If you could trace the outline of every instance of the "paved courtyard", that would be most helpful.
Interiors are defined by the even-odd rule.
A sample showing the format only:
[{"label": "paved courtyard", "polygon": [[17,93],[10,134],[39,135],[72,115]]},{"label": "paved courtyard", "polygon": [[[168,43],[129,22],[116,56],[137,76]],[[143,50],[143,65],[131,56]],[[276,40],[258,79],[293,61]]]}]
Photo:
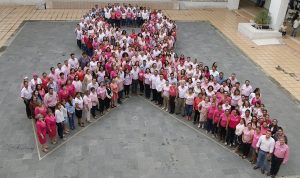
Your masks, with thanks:
[{"label": "paved courtyard", "polygon": [[[99,121],[69,141],[57,150],[40,161],[39,162],[31,122],[26,119],[24,105],[19,98],[20,82],[25,75],[30,76],[32,72],[49,71],[50,67],[67,58],[69,53],[74,52],[79,56],[80,52],[77,48],[74,40],[73,29],[75,22],[30,22],[25,24],[12,43],[0,57],[0,97],[1,107],[0,112],[1,116],[0,123],[0,178],[35,177],[71,178],[88,177],[92,178],[99,177],[103,178],[166,177],[174,178],[203,177],[262,177],[258,171],[253,171],[251,165],[203,134],[191,128],[189,123],[181,122],[168,114],[157,109],[141,97],[133,97],[127,100],[125,104],[114,110]],[[263,99],[270,111],[272,118],[277,118],[282,126],[286,129],[291,149],[291,157],[288,166],[283,166],[279,175],[300,175],[298,167],[300,163],[299,139],[300,133],[298,131],[300,111],[299,106],[289,95],[273,82],[255,65],[208,23],[188,23],[178,22],[178,40],[176,44],[177,52],[187,54],[209,65],[216,60],[220,71],[224,71],[227,76],[233,71],[237,73],[238,79],[242,82],[246,79],[250,79],[254,87],[259,86],[262,90]]]}]

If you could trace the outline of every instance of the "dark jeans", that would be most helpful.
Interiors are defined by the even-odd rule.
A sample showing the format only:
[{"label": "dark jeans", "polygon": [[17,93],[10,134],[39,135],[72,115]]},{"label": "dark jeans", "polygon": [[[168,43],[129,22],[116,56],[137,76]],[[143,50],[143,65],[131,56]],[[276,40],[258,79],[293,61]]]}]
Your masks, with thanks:
[{"label": "dark jeans", "polygon": [[145,84],[145,94],[146,98],[148,98],[149,100],[151,93],[150,85],[149,84]]},{"label": "dark jeans", "polygon": [[118,102],[117,100],[118,104],[120,104],[122,103],[121,99],[123,98],[123,90],[122,90],[118,92]]},{"label": "dark jeans", "polygon": [[95,117],[96,116],[96,112],[97,106],[92,106],[91,111],[92,116]]},{"label": "dark jeans", "polygon": [[162,105],[163,104],[163,100],[162,93],[161,91],[159,92],[157,92],[157,100],[159,105]]},{"label": "dark jeans", "polygon": [[169,96],[169,100],[170,112],[172,115],[175,111],[175,100],[176,96]]},{"label": "dark jeans", "polygon": [[212,134],[217,134],[218,132],[218,128],[217,123],[213,123]]},{"label": "dark jeans", "polygon": [[233,144],[234,143],[235,133],[235,129],[233,128],[228,127],[226,137],[226,142],[229,144]]},{"label": "dark jeans", "polygon": [[152,101],[157,101],[157,90],[156,89],[152,89]]},{"label": "dark jeans", "polygon": [[283,158],[279,158],[274,155],[272,157],[271,163],[270,174],[276,176],[278,172],[283,161]]},{"label": "dark jeans", "polygon": [[58,134],[61,139],[63,138],[64,124],[63,122],[59,122],[61,123],[56,123],[57,127]]},{"label": "dark jeans", "polygon": [[139,85],[140,93],[144,93],[144,82],[141,80],[139,80]]},{"label": "dark jeans", "polygon": [[81,49],[82,48],[81,45],[81,40],[77,40],[77,46]]},{"label": "dark jeans", "polygon": [[207,132],[211,132],[213,129],[213,119],[211,118],[207,118],[207,128],[206,126]]},{"label": "dark jeans", "polygon": [[251,144],[252,143],[246,143],[242,142],[241,146],[241,150],[243,154],[243,156],[248,156],[250,150]]},{"label": "dark jeans", "polygon": [[185,108],[186,115],[190,117],[192,114],[193,109],[193,105],[187,105],[186,103]]},{"label": "dark jeans", "polygon": [[110,99],[106,97],[105,100],[105,108],[108,109],[110,108],[111,99]]},{"label": "dark jeans", "polygon": [[195,124],[199,122],[200,114],[199,110],[195,110],[194,115],[194,122]]},{"label": "dark jeans", "polygon": [[30,118],[32,115],[30,108],[29,104],[30,106],[30,100],[24,100],[24,105],[25,103],[27,117]]},{"label": "dark jeans", "polygon": [[69,126],[71,130],[74,130],[75,128],[74,115],[74,113],[68,113]]},{"label": "dark jeans", "polygon": [[132,80],[132,93],[137,94],[138,82],[138,80]]},{"label": "dark jeans", "polygon": [[130,92],[130,85],[124,85],[124,88],[125,96],[128,96]]},{"label": "dark jeans", "polygon": [[105,108],[105,99],[102,100],[101,98],[98,98],[99,104],[99,109],[100,113],[103,113]]},{"label": "dark jeans", "polygon": [[219,129],[220,129],[219,134],[220,134],[220,138],[221,140],[225,140],[226,134],[226,127],[224,127],[220,126]]}]

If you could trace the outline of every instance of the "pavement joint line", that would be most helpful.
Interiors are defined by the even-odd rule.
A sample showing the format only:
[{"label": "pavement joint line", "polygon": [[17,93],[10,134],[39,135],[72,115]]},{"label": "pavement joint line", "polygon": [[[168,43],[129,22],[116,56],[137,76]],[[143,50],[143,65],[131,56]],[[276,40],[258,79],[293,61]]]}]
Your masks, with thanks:
[{"label": "pavement joint line", "polygon": [[[102,118],[109,113],[110,113],[115,109],[119,107],[120,107],[120,105],[114,108],[111,108],[110,111],[106,112],[101,116],[85,127],[80,130],[69,137],[67,137],[67,139],[58,145],[48,152],[43,156],[41,158],[40,154],[39,143],[37,139],[36,133],[33,121],[32,119],[32,125],[34,132],[35,137],[36,145],[38,151],[39,161],[40,161],[58,149],[68,142],[74,137],[84,131],[92,125],[93,125],[98,122]],[[123,103],[127,101],[128,99],[129,98],[125,98],[123,101]]]},{"label": "pavement joint line", "polygon": [[141,96],[138,96],[142,98],[155,107],[161,111],[164,112],[170,116],[175,119],[179,122],[195,131],[200,134],[204,136],[211,141],[215,143],[225,149],[232,153],[236,156],[239,157],[239,155],[237,154],[231,149],[225,146],[216,140],[210,137],[206,134],[195,128],[186,123],[180,119],[169,113],[164,111],[158,106],[153,103],[145,98]]},{"label": "pavement joint line", "polygon": [[38,154],[38,157],[40,161],[41,159],[40,150],[38,145],[39,143],[37,137],[36,130],[34,124],[34,120],[33,119],[31,120],[33,132],[34,133],[35,143]]}]

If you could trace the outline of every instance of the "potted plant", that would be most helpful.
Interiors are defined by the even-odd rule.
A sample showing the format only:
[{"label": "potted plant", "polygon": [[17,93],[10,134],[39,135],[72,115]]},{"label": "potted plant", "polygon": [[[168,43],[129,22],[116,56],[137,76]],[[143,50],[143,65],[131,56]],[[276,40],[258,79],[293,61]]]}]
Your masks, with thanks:
[{"label": "potted plant", "polygon": [[254,27],[258,29],[270,29],[271,18],[268,11],[266,10],[264,10],[259,13],[257,15],[254,20],[255,22],[256,23]]}]

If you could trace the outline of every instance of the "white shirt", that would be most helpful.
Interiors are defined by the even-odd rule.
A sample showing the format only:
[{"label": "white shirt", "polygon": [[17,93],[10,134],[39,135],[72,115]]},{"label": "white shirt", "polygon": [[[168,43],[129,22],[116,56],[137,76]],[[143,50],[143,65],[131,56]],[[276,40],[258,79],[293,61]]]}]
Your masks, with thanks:
[{"label": "white shirt", "polygon": [[236,127],[235,134],[235,135],[240,136],[242,134],[243,130],[245,127],[244,125],[239,123]]},{"label": "white shirt", "polygon": [[261,149],[261,150],[269,153],[273,153],[274,148],[275,144],[275,140],[271,137],[268,139],[266,139],[266,135],[262,135],[262,137],[261,135],[256,145],[257,148]]},{"label": "white shirt", "polygon": [[78,104],[78,107],[81,109],[83,109],[83,100],[81,96],[79,100],[77,97],[76,97],[74,101],[75,101],[75,105]]},{"label": "white shirt", "polygon": [[87,85],[87,90],[90,90],[92,87],[96,89],[94,90],[97,90],[99,86],[100,85],[96,82],[94,85],[92,82]]},{"label": "white shirt", "polygon": [[293,28],[298,28],[300,25],[300,20],[295,20],[293,26]]},{"label": "white shirt", "polygon": [[253,89],[252,91],[252,86],[250,85],[246,86],[246,84],[243,84],[241,88],[241,94],[245,96],[248,96],[252,93]]},{"label": "white shirt", "polygon": [[162,81],[159,77],[156,81],[156,85],[155,83],[156,87],[156,90],[159,92],[161,92],[165,83],[165,81],[163,78]]},{"label": "white shirt", "polygon": [[32,92],[33,92],[31,88],[28,86],[28,88],[23,87],[23,89],[21,91],[21,97],[29,100],[29,98],[30,100],[32,96]]},{"label": "white shirt", "polygon": [[78,68],[79,67],[79,63],[77,58],[72,59],[71,57],[68,61],[68,65],[69,64],[71,68]]},{"label": "white shirt", "polygon": [[139,69],[134,70],[133,68],[130,73],[132,74],[132,79],[134,80],[138,80],[138,77]]},{"label": "white shirt", "polygon": [[187,86],[181,87],[183,86],[179,86],[178,89],[179,98],[185,98],[185,95],[188,89],[188,87]]},{"label": "white shirt", "polygon": [[159,75],[155,76],[156,75],[153,75],[149,78],[151,82],[151,89],[156,89],[156,80],[160,79],[159,78]]},{"label": "white shirt", "polygon": [[60,123],[64,121],[65,119],[64,118],[63,111],[56,109],[55,112],[56,123]]}]

